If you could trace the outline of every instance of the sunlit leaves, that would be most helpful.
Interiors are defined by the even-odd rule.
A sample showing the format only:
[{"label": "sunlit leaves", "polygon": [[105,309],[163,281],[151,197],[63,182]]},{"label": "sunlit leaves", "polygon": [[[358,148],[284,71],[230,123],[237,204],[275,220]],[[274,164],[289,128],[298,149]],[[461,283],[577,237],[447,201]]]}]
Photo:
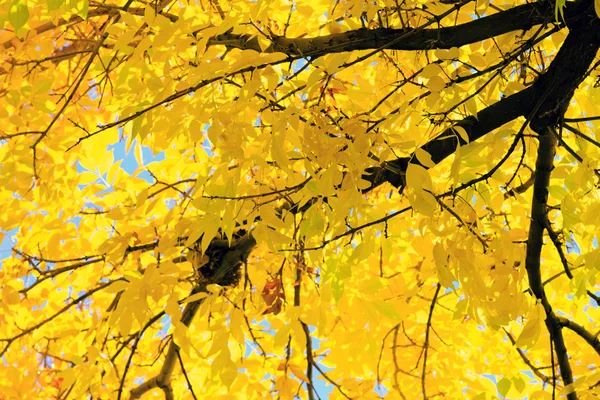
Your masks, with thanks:
[{"label": "sunlit leaves", "polygon": [[[333,390],[353,398],[375,396],[374,390],[418,398],[425,381],[428,397],[541,396],[551,392],[518,371],[529,369],[515,348],[525,348],[533,366],[551,364],[542,309],[531,305],[524,266],[532,190],[525,185],[535,168],[536,134],[526,128],[514,151],[494,173],[487,173],[502,159],[524,120],[519,119],[477,140],[471,140],[467,123],[451,126],[467,116],[481,117],[484,108],[530,86],[551,62],[569,29],[550,34],[551,26],[511,32],[456,48],[438,49],[435,39],[418,52],[392,50],[378,37],[370,50],[334,52],[350,43],[341,33],[363,45],[359,35],[380,28],[411,30],[433,21],[425,30],[472,22],[475,17],[501,13],[508,6],[486,11],[488,0],[469,6],[428,2],[427,7],[358,1],[292,4],[283,1],[174,3],[165,8],[132,3],[127,11],[122,4],[51,0],[43,4],[9,1],[4,7],[10,24],[1,35],[5,56],[1,62],[0,199],[5,210],[0,216],[2,245],[0,350],[7,339],[19,335],[4,355],[6,370],[0,377],[1,392],[21,399],[24,387],[51,397],[73,384],[72,396],[106,398],[131,392],[163,365],[171,345],[179,349],[170,380],[176,398],[225,396],[230,392],[251,398],[307,396],[307,346],[312,343],[315,361],[336,385]],[[598,311],[587,302],[598,272],[598,203],[595,188],[599,152],[593,143],[563,129],[561,138],[584,162],[560,147],[548,192],[549,218],[575,277],[569,281],[552,242],[545,238],[542,257],[547,294],[558,311],[595,330]],[[250,236],[257,242],[248,259],[235,258],[240,280],[236,289],[212,281],[225,249]],[[570,103],[570,117],[598,115],[593,72]],[[568,341],[569,357],[582,362],[574,367],[579,391],[594,383],[587,368],[597,362],[580,343]],[[432,140],[443,132],[449,143],[461,142],[453,157],[440,161]],[[595,141],[596,121],[574,123]],[[397,181],[373,188],[371,171]],[[309,54],[298,54],[297,38],[310,41]],[[70,303],[108,282],[112,283],[69,307]],[[181,322],[194,306],[198,311],[190,323]],[[319,37],[331,34],[330,42],[319,44]],[[535,43],[536,32],[551,36]],[[513,347],[507,333],[519,338]],[[438,21],[431,15],[450,12]]]}]

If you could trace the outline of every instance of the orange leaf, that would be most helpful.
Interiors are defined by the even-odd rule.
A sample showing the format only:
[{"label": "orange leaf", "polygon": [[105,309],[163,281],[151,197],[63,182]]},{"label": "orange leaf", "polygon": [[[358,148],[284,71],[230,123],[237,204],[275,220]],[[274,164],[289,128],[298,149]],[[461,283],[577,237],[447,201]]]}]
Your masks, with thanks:
[{"label": "orange leaf", "polygon": [[283,305],[283,301],[285,300],[285,296],[282,283],[280,279],[274,279],[276,280],[267,281],[263,289],[262,293],[262,297],[268,307],[263,314],[272,313],[276,315],[280,313]]}]

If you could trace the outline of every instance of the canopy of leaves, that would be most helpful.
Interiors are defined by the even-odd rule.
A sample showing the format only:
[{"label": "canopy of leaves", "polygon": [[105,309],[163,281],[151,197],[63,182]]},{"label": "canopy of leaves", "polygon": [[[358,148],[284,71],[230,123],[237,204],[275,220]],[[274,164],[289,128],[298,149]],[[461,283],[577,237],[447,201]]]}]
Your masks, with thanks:
[{"label": "canopy of leaves", "polygon": [[158,0],[8,0],[0,4],[0,308],[0,399],[273,398],[552,398],[594,398],[600,396],[598,287],[600,212],[600,81],[598,0],[557,1],[467,0],[342,0],[336,1]]}]

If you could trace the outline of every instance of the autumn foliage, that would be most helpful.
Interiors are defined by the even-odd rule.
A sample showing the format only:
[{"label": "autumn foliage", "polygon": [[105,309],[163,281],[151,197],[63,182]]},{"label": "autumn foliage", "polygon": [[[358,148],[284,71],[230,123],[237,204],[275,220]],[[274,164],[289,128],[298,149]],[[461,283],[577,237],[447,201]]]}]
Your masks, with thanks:
[{"label": "autumn foliage", "polygon": [[170,1],[6,0],[0,6],[0,399],[197,399],[328,398],[453,399],[466,398],[591,399],[600,396],[599,284],[600,180],[600,1],[416,0],[265,1],[229,0]]}]

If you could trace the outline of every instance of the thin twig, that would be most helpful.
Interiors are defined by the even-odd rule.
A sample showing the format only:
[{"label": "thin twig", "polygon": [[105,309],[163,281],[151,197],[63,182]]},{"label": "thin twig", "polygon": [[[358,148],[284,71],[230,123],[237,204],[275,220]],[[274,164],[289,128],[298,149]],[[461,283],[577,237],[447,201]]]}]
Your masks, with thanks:
[{"label": "thin twig", "polygon": [[197,400],[197,397],[194,392],[191,381],[190,381],[183,362],[179,349],[177,349],[177,356],[179,361],[180,367],[187,383],[188,387],[189,390],[194,400]]},{"label": "thin twig", "polygon": [[426,373],[428,350],[430,345],[429,342],[429,337],[433,314],[438,295],[442,286],[439,282],[436,287],[436,290],[430,305],[429,313],[427,323],[424,347],[423,366],[422,371],[421,382],[423,398],[425,400],[427,399],[426,390]]}]

